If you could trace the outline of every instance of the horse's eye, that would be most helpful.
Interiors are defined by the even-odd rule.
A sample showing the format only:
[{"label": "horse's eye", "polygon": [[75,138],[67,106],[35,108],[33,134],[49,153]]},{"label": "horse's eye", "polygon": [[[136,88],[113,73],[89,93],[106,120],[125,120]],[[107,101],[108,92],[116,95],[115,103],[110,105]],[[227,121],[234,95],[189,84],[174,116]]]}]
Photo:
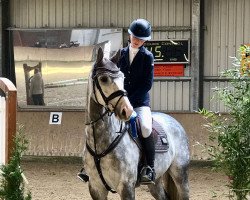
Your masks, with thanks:
[{"label": "horse's eye", "polygon": [[100,79],[101,82],[106,83],[108,82],[108,77],[106,76],[101,76]]}]

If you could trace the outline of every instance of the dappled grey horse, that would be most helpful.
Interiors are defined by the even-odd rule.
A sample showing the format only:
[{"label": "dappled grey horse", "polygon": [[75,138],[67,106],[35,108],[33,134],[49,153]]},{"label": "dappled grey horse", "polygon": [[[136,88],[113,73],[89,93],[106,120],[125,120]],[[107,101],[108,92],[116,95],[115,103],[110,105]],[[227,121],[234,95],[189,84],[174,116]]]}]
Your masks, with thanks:
[{"label": "dappled grey horse", "polygon": [[[135,200],[135,187],[138,186],[138,167],[142,153],[138,146],[128,132],[128,127],[126,121],[128,121],[133,109],[127,97],[123,87],[124,75],[119,69],[116,64],[119,58],[120,52],[110,59],[103,58],[103,52],[101,48],[98,51],[97,59],[91,71],[88,84],[87,97],[86,130],[86,149],[84,153],[85,169],[89,176],[89,189],[91,197],[95,200],[106,200],[109,191],[113,192],[117,192],[122,200]],[[189,199],[188,173],[189,155],[188,139],[183,128],[174,118],[162,113],[153,113],[153,117],[162,127],[168,140],[168,151],[161,153],[156,153],[155,164],[156,179],[155,184],[148,185],[150,192],[155,199],[162,200],[169,199],[166,191],[167,177],[171,177],[176,187],[179,199],[184,200]]]}]

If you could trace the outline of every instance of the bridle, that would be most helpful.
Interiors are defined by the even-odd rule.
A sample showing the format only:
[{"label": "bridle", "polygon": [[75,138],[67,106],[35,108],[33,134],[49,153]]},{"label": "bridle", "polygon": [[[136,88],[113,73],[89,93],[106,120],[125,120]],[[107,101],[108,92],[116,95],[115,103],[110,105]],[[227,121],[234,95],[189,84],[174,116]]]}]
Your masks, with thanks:
[{"label": "bridle", "polygon": [[[86,141],[86,145],[87,149],[92,156],[93,156],[95,163],[99,176],[107,190],[113,193],[117,192],[111,188],[107,183],[102,173],[102,170],[100,164],[102,156],[103,157],[110,153],[119,143],[125,134],[128,129],[128,127],[127,122],[123,128],[123,123],[121,123],[120,128],[115,139],[112,142],[103,152],[99,153],[97,153],[96,143],[95,124],[106,115],[110,116],[114,113],[116,109],[118,104],[122,97],[127,96],[127,92],[123,90],[118,90],[114,92],[107,97],[106,96],[103,91],[100,85],[98,78],[101,75],[106,74],[112,77],[117,78],[120,76],[118,71],[113,71],[103,67],[98,67],[97,69],[93,71],[92,79],[93,83],[93,90],[96,102],[105,108],[105,112],[101,114],[100,114],[98,118],[87,123],[86,124],[86,125],[90,125],[92,126],[94,141],[94,150],[92,149]],[[96,88],[100,93],[105,103],[105,106],[99,103],[97,97],[96,92]],[[119,97],[119,98],[116,103],[112,110],[109,107],[111,99],[112,100],[117,97]]]},{"label": "bridle", "polygon": [[[103,91],[101,87],[99,82],[98,77],[104,74],[105,74],[114,78],[116,78],[120,77],[119,71],[112,71],[104,67],[100,67],[96,69],[98,70],[94,70],[92,77],[93,85],[93,90],[95,97],[96,101],[98,104],[103,106],[103,105],[99,103],[97,97],[96,92],[96,88],[100,93],[104,102],[105,102],[105,106],[104,106],[107,112],[111,113],[115,112],[116,108],[122,97],[127,96],[127,92],[124,90],[118,90],[112,93],[107,97],[106,96]],[[119,97],[118,101],[116,103],[114,107],[110,102],[112,100],[117,97]],[[111,110],[109,106],[110,105],[111,105],[113,109]]]}]

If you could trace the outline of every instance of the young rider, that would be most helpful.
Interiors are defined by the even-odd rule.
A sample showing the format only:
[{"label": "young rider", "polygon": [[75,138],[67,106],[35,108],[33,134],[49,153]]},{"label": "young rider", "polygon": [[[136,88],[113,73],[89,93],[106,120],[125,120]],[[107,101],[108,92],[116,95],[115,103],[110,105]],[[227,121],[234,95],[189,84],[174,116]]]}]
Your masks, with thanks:
[{"label": "young rider", "polygon": [[152,119],[150,105],[150,100],[149,91],[151,88],[153,83],[153,79],[154,59],[152,53],[147,50],[143,45],[146,41],[151,39],[151,25],[147,20],[143,19],[135,19],[130,25],[128,30],[130,42],[129,45],[121,50],[121,56],[119,61],[118,66],[125,76],[124,85],[125,90],[128,92],[128,97],[130,102],[138,116],[140,121],[141,129],[143,138],[142,139],[142,145],[145,153],[147,165],[142,172],[140,180],[142,184],[146,184],[153,183],[155,179],[154,165],[155,153],[154,139],[151,133],[152,131]]},{"label": "young rider", "polygon": [[[130,42],[129,45],[121,50],[121,56],[119,61],[118,66],[125,76],[124,85],[125,90],[128,92],[128,97],[132,106],[139,117],[143,139],[142,140],[142,144],[145,154],[147,165],[143,169],[140,175],[140,180],[142,184],[147,184],[154,183],[155,177],[154,167],[155,151],[154,140],[152,134],[152,118],[151,114],[150,103],[149,90],[151,89],[153,81],[153,71],[154,65],[153,61],[154,59],[152,53],[147,50],[143,45],[146,41],[151,39],[151,25],[147,20],[143,19],[135,19],[130,25],[128,30]],[[78,175],[79,178],[85,181],[89,178],[83,169]]]}]

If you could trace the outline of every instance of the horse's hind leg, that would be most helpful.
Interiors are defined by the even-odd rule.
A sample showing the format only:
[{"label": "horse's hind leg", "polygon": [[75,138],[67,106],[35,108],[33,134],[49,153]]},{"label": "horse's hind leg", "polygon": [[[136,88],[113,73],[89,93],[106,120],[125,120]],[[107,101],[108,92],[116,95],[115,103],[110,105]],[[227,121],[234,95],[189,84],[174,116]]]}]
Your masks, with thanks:
[{"label": "horse's hind leg", "polygon": [[157,200],[169,200],[169,199],[165,190],[164,189],[162,181],[162,179],[160,178],[155,181],[155,185],[151,184],[152,185],[148,185],[149,190],[152,196]]},{"label": "horse's hind leg", "polygon": [[178,167],[174,165],[172,166],[171,166],[168,172],[169,172],[169,174],[173,180],[177,189],[178,193],[179,200],[189,200],[189,192],[188,175],[188,166],[184,166]]}]

